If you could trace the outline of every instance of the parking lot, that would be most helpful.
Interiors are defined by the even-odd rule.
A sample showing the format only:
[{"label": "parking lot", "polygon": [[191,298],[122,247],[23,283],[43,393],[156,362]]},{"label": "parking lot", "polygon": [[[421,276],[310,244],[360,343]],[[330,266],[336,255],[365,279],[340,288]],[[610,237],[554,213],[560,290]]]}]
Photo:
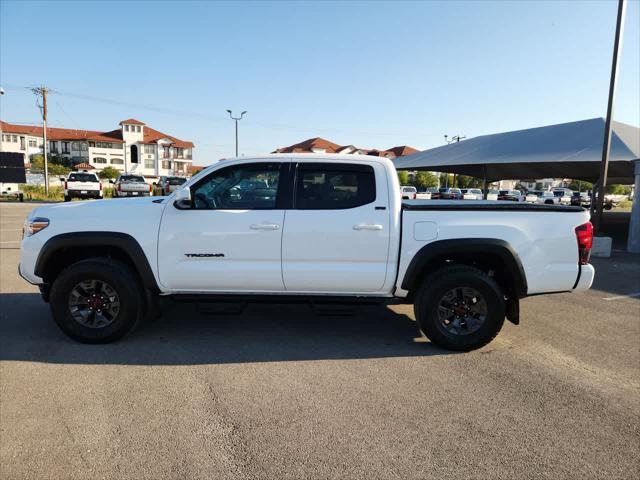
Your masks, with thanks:
[{"label": "parking lot", "polygon": [[506,323],[498,339],[479,351],[459,354],[436,348],[418,334],[411,306],[361,307],[351,312],[325,310],[315,311],[306,306],[254,305],[239,314],[232,311],[201,313],[195,305],[172,305],[165,315],[116,344],[94,346],[75,343],[58,331],[36,289],[17,275],[22,221],[34,204],[0,203],[0,477],[8,479],[179,478],[400,478],[635,478],[640,471],[640,258],[615,249],[612,259],[593,259],[597,272],[594,288],[588,292],[532,297],[521,302],[521,326]]}]

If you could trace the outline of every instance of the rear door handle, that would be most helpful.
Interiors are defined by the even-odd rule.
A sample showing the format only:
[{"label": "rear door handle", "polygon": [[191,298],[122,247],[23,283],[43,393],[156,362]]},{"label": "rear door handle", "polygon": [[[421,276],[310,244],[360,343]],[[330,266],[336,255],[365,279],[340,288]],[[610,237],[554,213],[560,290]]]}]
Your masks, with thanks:
[{"label": "rear door handle", "polygon": [[383,230],[383,226],[379,224],[358,224],[353,226],[354,231],[355,230],[366,230],[379,231]]},{"label": "rear door handle", "polygon": [[251,223],[250,228],[254,230],[277,230],[281,227],[277,224],[271,224],[263,223],[261,224],[252,224]]}]

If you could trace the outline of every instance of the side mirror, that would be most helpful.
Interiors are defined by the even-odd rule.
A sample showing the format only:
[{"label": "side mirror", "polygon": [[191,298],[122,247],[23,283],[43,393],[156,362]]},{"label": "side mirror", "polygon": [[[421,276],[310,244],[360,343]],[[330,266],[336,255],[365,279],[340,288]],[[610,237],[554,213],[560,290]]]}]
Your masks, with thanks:
[{"label": "side mirror", "polygon": [[175,192],[174,205],[177,209],[191,209],[193,204],[191,197],[191,190],[188,188],[181,188]]},{"label": "side mirror", "polygon": [[63,181],[64,183],[65,179],[64,177],[60,177],[59,179],[62,183]]},{"label": "side mirror", "polygon": [[109,184],[115,184],[115,181],[113,179],[109,179]]}]

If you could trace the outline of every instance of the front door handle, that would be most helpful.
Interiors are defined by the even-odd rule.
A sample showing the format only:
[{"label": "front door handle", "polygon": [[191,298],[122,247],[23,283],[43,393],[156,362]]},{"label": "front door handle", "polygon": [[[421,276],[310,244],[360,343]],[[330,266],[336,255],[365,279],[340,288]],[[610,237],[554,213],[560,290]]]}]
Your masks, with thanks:
[{"label": "front door handle", "polygon": [[281,227],[277,224],[272,224],[263,223],[259,224],[251,224],[250,227],[253,230],[277,230]]},{"label": "front door handle", "polygon": [[379,224],[358,224],[353,226],[354,231],[355,230],[366,230],[379,231],[383,230],[383,226]]}]

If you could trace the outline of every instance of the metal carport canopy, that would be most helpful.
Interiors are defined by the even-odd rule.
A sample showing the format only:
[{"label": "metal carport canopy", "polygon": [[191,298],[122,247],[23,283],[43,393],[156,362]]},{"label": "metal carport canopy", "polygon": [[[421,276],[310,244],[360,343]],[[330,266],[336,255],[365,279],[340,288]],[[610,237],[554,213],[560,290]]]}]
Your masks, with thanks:
[{"label": "metal carport canopy", "polygon": [[[481,136],[397,158],[394,162],[398,170],[426,170],[447,172],[473,176],[491,181],[510,179],[568,178],[595,182],[599,176],[605,122],[602,117],[580,121]],[[613,121],[613,127],[608,179],[607,184],[620,183],[629,184],[634,182],[634,161],[640,159],[640,128]]]}]

